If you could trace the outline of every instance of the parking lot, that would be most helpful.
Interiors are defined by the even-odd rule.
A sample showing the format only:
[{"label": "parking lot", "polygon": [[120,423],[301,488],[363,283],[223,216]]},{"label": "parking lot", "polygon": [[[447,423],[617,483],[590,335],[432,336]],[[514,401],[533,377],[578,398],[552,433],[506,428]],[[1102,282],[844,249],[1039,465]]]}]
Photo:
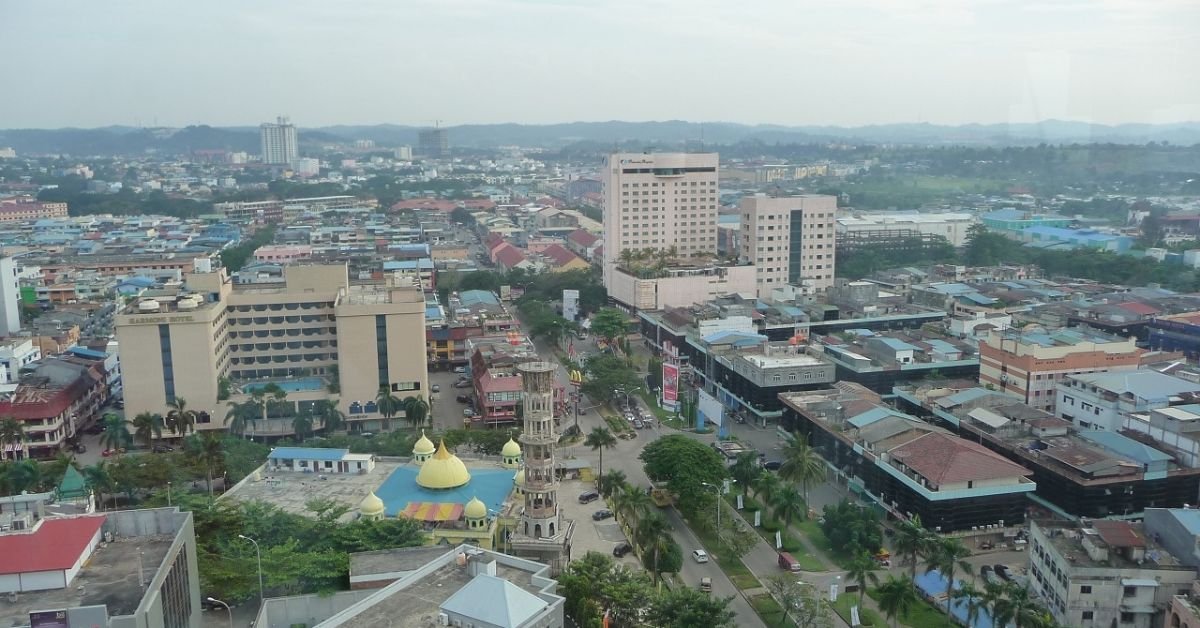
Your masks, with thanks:
[{"label": "parking lot", "polygon": [[[464,411],[469,405],[455,399],[460,395],[473,396],[474,391],[472,387],[455,388],[455,384],[463,374],[446,371],[429,371],[429,378],[433,410],[433,429],[438,432],[450,429],[461,429],[464,425]],[[438,392],[433,392],[435,385]]]},{"label": "parking lot", "polygon": [[[562,508],[564,517],[575,521],[575,530],[572,540],[572,557],[577,559],[591,551],[611,556],[614,548],[619,544],[626,541],[626,536],[614,518],[609,518],[595,522],[592,517],[595,512],[609,508],[604,499],[598,499],[587,504],[580,504],[578,499],[581,494],[594,488],[591,483],[575,480],[568,480],[560,483],[559,502]],[[622,558],[614,560],[632,567],[637,565],[636,556],[631,552]]]}]

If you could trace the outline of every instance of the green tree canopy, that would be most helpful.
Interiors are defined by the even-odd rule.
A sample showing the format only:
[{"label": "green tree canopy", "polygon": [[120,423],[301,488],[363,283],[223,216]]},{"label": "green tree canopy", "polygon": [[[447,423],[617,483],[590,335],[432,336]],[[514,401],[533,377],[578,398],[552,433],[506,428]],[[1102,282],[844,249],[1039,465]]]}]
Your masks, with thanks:
[{"label": "green tree canopy", "polygon": [[680,434],[673,434],[658,439],[646,446],[640,455],[647,474],[653,481],[666,481],[668,489],[676,495],[679,508],[689,515],[706,506],[711,507],[714,491],[704,484],[719,485],[728,475],[722,456],[709,446]]}]

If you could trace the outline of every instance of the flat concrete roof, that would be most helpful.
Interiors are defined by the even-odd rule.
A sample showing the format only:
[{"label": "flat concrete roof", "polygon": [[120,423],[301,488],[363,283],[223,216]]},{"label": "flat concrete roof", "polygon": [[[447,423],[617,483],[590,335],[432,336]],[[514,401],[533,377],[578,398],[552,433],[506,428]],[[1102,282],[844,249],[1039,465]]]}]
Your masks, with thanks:
[{"label": "flat concrete roof", "polygon": [[[393,628],[424,628],[436,622],[440,606],[472,579],[469,569],[451,562],[409,586],[399,590],[378,601],[353,618],[354,625],[369,626],[389,626]],[[497,576],[535,595],[540,592],[540,588],[533,586],[530,572],[497,563]]]},{"label": "flat concrete roof", "polygon": [[174,535],[163,535],[118,539],[111,543],[100,543],[78,575],[63,589],[19,594],[14,604],[6,600],[0,606],[0,626],[28,626],[29,612],[37,610],[54,610],[80,606],[107,605],[109,617],[132,614],[136,610],[144,594],[139,578],[139,557],[142,577],[147,583],[153,578],[174,541]]},{"label": "flat concrete roof", "polygon": [[322,475],[289,471],[264,471],[263,479],[257,481],[249,480],[227,494],[229,499],[246,502],[261,501],[275,505],[287,512],[309,516],[314,514],[305,507],[309,501],[315,499],[329,499],[351,508],[342,520],[352,520],[356,515],[359,504],[370,492],[376,490],[400,464],[396,462],[378,461],[372,471],[364,474],[350,473],[328,473]]}]

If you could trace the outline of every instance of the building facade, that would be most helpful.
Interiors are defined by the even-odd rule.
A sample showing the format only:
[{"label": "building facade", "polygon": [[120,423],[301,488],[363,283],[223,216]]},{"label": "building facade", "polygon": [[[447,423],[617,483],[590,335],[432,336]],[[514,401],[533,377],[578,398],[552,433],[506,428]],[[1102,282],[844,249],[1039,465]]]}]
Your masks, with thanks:
[{"label": "building facade", "polygon": [[980,369],[979,380],[982,385],[1020,397],[1028,405],[1054,413],[1056,406],[1057,384],[1066,376],[1075,374],[1138,369],[1141,352],[1136,346],[1134,338],[1120,338],[1080,329],[1070,329],[1051,333],[1039,332],[993,331],[980,344]]},{"label": "building facade", "polygon": [[287,117],[278,117],[276,123],[263,123],[260,127],[261,160],[265,164],[290,166],[299,156],[297,130]]},{"label": "building facade", "polygon": [[717,153],[615,153],[605,158],[602,171],[604,244],[604,275],[606,287],[611,285],[611,277],[624,252],[674,248],[681,258],[716,253],[717,211],[719,204],[718,175],[719,160]]},{"label": "building facade", "polygon": [[772,290],[786,283],[802,286],[811,291],[823,291],[833,286],[835,263],[835,238],[834,223],[837,207],[837,197],[826,195],[808,195],[785,197],[771,197],[759,194],[745,197],[740,201],[741,219],[741,257],[756,267],[757,294],[761,297],[769,296]]},{"label": "building facade", "polygon": [[46,219],[68,218],[68,204],[64,202],[43,202],[22,198],[14,201],[10,200],[0,201],[0,222],[27,221]]},{"label": "building facade", "polygon": [[435,159],[441,159],[447,157],[449,153],[448,140],[448,133],[447,129],[441,128],[432,128],[423,130],[418,133],[418,154],[424,157]]},{"label": "building facade", "polygon": [[[127,414],[165,413],[169,401],[184,397],[191,409],[204,413],[197,429],[221,429],[228,408],[252,399],[257,390],[273,382],[287,391],[287,404],[310,404],[335,398],[353,430],[389,430],[391,419],[380,414],[376,398],[382,386],[398,397],[428,396],[424,330],[425,299],[420,287],[390,283],[351,284],[345,265],[285,266],[283,285],[235,286],[223,269],[189,274],[183,291],[141,299],[116,316],[116,332],[121,345]],[[284,436],[294,433],[285,407],[278,415],[250,421],[248,434],[260,436]]]}]

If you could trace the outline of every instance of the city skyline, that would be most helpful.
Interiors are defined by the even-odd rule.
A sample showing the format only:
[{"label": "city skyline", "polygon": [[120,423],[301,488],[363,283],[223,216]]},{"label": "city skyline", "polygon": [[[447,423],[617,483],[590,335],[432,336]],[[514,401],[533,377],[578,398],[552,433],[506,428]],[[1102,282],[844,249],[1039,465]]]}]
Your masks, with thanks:
[{"label": "city skyline", "polygon": [[[750,124],[855,126],[907,122],[946,124],[1025,122],[1056,119],[1112,124],[1200,121],[1200,85],[1185,80],[1188,60],[1200,57],[1200,45],[1187,31],[1200,17],[1200,6],[1176,0],[1143,4],[1131,0],[956,3],[940,0],[901,4],[870,0],[824,5],[757,6],[755,11],[720,3],[688,3],[686,13],[673,3],[609,3],[601,7],[565,1],[473,0],[464,2],[363,3],[350,10],[312,3],[172,6],[169,13],[149,3],[40,5],[6,5],[0,24],[0,56],[22,60],[22,74],[6,76],[31,96],[0,102],[0,120],[6,128],[130,126],[255,125],[285,111],[303,126],[391,123],[421,126],[509,122],[531,124],[610,120],[725,120]],[[339,85],[369,88],[370,97],[348,98]],[[346,46],[313,45],[343,38]]]}]

